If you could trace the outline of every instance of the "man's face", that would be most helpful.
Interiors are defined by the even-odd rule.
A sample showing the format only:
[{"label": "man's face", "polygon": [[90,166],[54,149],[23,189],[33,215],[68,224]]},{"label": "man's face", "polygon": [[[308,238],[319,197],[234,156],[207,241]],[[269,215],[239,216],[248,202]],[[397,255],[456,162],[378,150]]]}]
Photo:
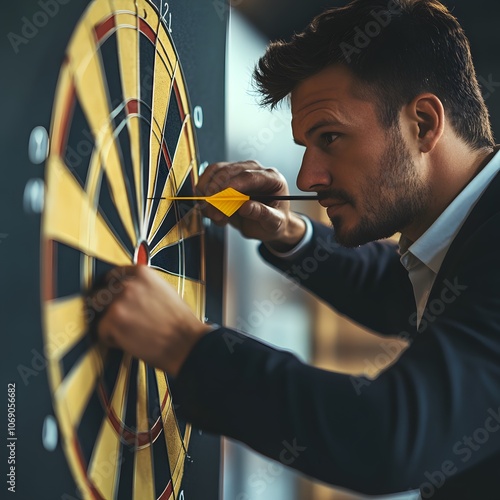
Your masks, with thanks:
[{"label": "man's face", "polygon": [[327,208],[327,213],[334,227],[338,242],[346,246],[355,246],[390,236],[414,223],[423,213],[430,200],[430,190],[421,176],[397,124],[389,129],[382,126],[377,116],[375,101],[355,96],[355,80],[350,71],[341,66],[330,66],[299,84],[292,93],[292,127],[295,141],[306,147],[301,168],[297,180],[297,186],[304,191],[317,191],[321,198],[320,203]]}]

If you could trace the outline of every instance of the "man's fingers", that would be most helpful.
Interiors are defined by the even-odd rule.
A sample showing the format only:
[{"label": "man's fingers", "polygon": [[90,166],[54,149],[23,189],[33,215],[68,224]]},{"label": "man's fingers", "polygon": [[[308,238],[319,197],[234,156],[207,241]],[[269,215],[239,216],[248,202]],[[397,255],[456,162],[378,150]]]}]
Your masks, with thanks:
[{"label": "man's fingers", "polygon": [[207,185],[207,191],[206,195],[210,196],[227,188],[230,187],[245,194],[253,195],[264,194],[285,194],[288,192],[286,182],[282,176],[272,169],[264,169],[254,170],[244,169],[230,176],[224,176],[223,180],[217,177]]},{"label": "man's fingers", "polygon": [[214,223],[222,222],[227,218],[222,212],[213,206],[209,204],[207,204],[207,205],[202,211],[203,215],[206,217],[210,218]]},{"label": "man's fingers", "polygon": [[258,222],[264,231],[269,232],[278,232],[284,221],[284,213],[260,202],[251,201],[247,202],[239,209],[238,214],[242,217]]},{"label": "man's fingers", "polygon": [[200,177],[197,187],[197,191],[202,195],[206,196],[210,196],[230,187],[249,194],[262,192],[269,193],[286,191],[286,182],[283,176],[274,169],[264,168],[258,162],[252,161],[229,163],[218,163],[210,165]]},{"label": "man's fingers", "polygon": [[225,188],[232,177],[238,173],[240,169],[236,168],[228,168],[231,164],[224,162],[209,165],[199,179],[196,190],[200,195],[209,196]]},{"label": "man's fingers", "polygon": [[105,345],[112,348],[117,348],[119,347],[117,342],[110,330],[111,326],[109,322],[105,316],[97,325],[96,330],[96,338],[98,339]]},{"label": "man's fingers", "polygon": [[85,299],[86,316],[88,321],[88,332],[93,339],[97,340],[99,328],[108,309],[112,305],[114,301],[124,290],[127,285],[127,282],[137,278],[138,266],[123,266],[115,269],[99,277],[94,283],[92,287],[87,293]]},{"label": "man's fingers", "polygon": [[273,169],[262,169],[257,171],[253,170],[247,170],[241,173],[231,181],[231,187],[246,194],[252,195],[265,194],[285,194],[288,192],[286,182],[282,175]]}]

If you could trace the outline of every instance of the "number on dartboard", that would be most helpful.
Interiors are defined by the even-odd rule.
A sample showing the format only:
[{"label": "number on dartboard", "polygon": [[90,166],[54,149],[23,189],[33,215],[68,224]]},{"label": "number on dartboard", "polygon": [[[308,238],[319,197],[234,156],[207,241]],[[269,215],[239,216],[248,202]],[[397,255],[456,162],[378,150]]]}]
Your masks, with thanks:
[{"label": "number on dartboard", "polygon": [[164,22],[166,25],[169,32],[170,33],[172,33],[172,14],[169,7],[169,3],[167,2],[162,2],[161,5],[161,10],[162,10],[161,14],[161,18]]}]

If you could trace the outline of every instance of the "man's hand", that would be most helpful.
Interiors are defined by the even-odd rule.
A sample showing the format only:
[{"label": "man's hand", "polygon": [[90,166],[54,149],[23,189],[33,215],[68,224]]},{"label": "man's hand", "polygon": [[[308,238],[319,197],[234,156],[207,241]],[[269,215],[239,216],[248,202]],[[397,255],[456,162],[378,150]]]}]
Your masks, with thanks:
[{"label": "man's hand", "polygon": [[188,354],[199,339],[211,329],[198,320],[172,287],[165,282],[146,266],[133,266],[124,269],[128,278],[123,281],[123,288],[105,312],[96,328],[99,338],[112,347],[119,348],[144,361],[173,375],[177,375]]},{"label": "man's hand", "polygon": [[[215,224],[222,226],[229,223],[236,228],[246,237],[260,240],[279,251],[286,251],[296,245],[302,238],[305,232],[305,222],[290,210],[290,203],[286,201],[275,201],[265,204],[255,201],[247,201],[230,219],[214,207],[208,204],[203,208],[203,214],[213,220]],[[267,169],[253,161],[234,163],[216,163],[208,166],[198,182],[197,190],[201,196],[210,196],[227,188],[231,187],[247,195],[289,195],[287,183],[283,175],[274,169]]]}]

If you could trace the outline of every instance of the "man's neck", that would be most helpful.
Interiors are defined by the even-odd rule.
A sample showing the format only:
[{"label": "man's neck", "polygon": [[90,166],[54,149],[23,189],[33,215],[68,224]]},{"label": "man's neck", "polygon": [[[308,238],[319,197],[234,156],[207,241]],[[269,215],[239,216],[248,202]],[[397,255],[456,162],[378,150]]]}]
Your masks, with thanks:
[{"label": "man's neck", "polygon": [[476,151],[472,151],[464,146],[460,148],[454,147],[438,156],[434,163],[436,167],[432,169],[431,198],[428,210],[420,219],[402,231],[405,237],[412,241],[416,241],[434,222],[458,195],[491,160],[499,148],[485,148]]}]

